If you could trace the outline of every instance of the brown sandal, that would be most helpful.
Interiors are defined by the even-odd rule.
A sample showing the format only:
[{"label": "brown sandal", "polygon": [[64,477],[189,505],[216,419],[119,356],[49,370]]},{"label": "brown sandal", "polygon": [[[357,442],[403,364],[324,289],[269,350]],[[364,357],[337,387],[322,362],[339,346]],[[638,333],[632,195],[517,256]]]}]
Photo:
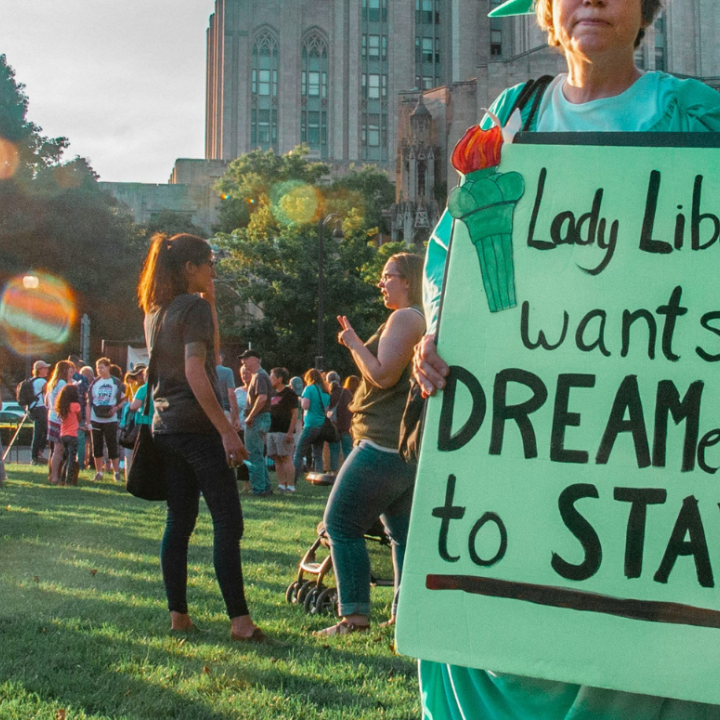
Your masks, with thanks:
[{"label": "brown sandal", "polygon": [[265,635],[261,629],[256,627],[250,636],[242,636],[232,632],[231,633],[230,637],[232,641],[252,643],[262,644],[263,643],[270,643],[270,638]]},{"label": "brown sandal", "polygon": [[313,633],[315,636],[322,637],[328,637],[351,634],[357,632],[364,632],[369,631],[370,624],[360,625],[348,622],[343,620],[335,625]]}]

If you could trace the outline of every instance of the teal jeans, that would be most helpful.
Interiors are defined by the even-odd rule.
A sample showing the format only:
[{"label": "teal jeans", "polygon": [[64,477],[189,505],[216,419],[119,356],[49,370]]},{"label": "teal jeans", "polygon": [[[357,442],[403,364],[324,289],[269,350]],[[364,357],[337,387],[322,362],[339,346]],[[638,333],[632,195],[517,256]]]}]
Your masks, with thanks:
[{"label": "teal jeans", "polygon": [[255,417],[251,426],[247,426],[245,430],[245,445],[249,454],[248,461],[251,466],[249,470],[249,479],[252,489],[252,493],[256,495],[269,492],[271,487],[264,454],[266,437],[270,427],[271,418],[270,413],[260,413]]},{"label": "teal jeans", "polygon": [[415,468],[406,464],[397,453],[384,452],[369,446],[356,446],[345,461],[333,486],[326,508],[324,522],[330,542],[334,571],[337,581],[339,597],[338,613],[342,616],[354,614],[370,615],[370,564],[364,536],[376,521],[379,516],[391,540],[395,593],[392,612],[396,614],[400,582],[407,538],[414,485]]}]

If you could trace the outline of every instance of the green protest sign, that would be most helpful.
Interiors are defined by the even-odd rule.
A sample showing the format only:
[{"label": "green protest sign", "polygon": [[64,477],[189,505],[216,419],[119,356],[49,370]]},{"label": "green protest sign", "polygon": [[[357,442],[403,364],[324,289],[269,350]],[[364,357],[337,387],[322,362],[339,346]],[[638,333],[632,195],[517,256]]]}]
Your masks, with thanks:
[{"label": "green protest sign", "polygon": [[[499,171],[476,172],[450,200],[453,235],[440,327],[439,350],[452,369],[446,389],[428,405],[403,579],[397,636],[399,651],[412,656],[489,670],[720,704],[720,412],[720,144],[716,136],[694,137],[708,147],[663,147],[515,144],[504,147]],[[648,141],[636,135],[622,142]]]}]

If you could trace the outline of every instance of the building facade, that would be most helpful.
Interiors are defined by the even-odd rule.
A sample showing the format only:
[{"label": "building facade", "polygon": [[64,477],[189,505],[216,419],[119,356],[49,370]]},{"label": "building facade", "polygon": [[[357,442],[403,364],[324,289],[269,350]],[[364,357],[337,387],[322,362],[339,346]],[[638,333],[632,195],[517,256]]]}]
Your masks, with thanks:
[{"label": "building facade", "polygon": [[477,66],[490,51],[477,41],[477,32],[489,33],[485,0],[216,0],[207,35],[206,158],[229,160],[259,147],[284,153],[301,144],[306,144],[312,157],[340,167],[367,161],[394,172],[398,125],[397,95],[405,90],[432,88],[474,76]]},{"label": "building facade", "polygon": [[136,223],[146,224],[156,221],[162,211],[169,211],[192,222],[209,236],[213,227],[218,224],[221,200],[215,186],[225,173],[228,164],[223,161],[210,161],[199,159],[177,159],[167,184],[136,183],[126,182],[100,182],[99,186],[126,206],[131,212]]},{"label": "building facade", "polygon": [[[488,19],[488,12],[503,0],[216,0],[207,33],[206,159],[229,161],[258,147],[284,153],[303,143],[309,148],[311,158],[326,161],[340,173],[352,164],[372,163],[396,177],[402,218],[394,208],[398,234],[411,224],[407,216],[410,202],[421,226],[433,212],[416,196],[417,188],[409,187],[409,156],[417,151],[411,119],[421,94],[433,122],[426,142],[433,147],[434,195],[439,200],[444,187],[455,179],[447,152],[504,88],[544,74],[557,74],[565,69],[563,56],[547,47],[545,37],[531,17]],[[637,56],[639,66],[699,78],[720,89],[720,45],[715,39],[720,28],[719,0],[668,0],[666,9],[649,32]]]},{"label": "building facade", "polygon": [[[457,182],[457,174],[450,164],[452,149],[468,128],[479,120],[494,100],[504,89],[543,75],[555,75],[566,70],[564,58],[557,50],[548,48],[545,37],[531,16],[488,20],[486,14],[503,0],[478,0],[475,52],[476,65],[469,76],[436,87],[399,93],[396,162],[397,204],[393,209],[392,238],[418,243],[428,238],[425,217],[433,212],[432,207],[413,197],[414,190],[404,173],[408,151],[416,142],[412,119],[420,94],[431,119],[428,143],[436,148],[434,155],[436,199],[442,204],[442,196]],[[697,78],[720,91],[720,45],[715,40],[720,24],[720,6],[716,0],[667,0],[665,9],[647,31],[643,44],[636,53],[637,64],[643,69],[665,71],[679,76]],[[408,217],[410,207],[415,216]]]}]

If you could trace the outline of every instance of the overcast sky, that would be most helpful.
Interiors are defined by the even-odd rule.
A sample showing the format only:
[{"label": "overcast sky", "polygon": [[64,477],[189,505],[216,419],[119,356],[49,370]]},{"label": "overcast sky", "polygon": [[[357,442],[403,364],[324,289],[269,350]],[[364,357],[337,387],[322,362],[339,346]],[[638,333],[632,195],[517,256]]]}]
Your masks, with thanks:
[{"label": "overcast sky", "polygon": [[202,158],[204,154],[205,61],[207,21],[214,8],[214,0],[0,0],[0,54],[5,54],[29,98],[28,118],[42,127],[45,136],[67,136],[71,143],[64,157],[85,156],[104,181],[167,182],[176,158]]}]

